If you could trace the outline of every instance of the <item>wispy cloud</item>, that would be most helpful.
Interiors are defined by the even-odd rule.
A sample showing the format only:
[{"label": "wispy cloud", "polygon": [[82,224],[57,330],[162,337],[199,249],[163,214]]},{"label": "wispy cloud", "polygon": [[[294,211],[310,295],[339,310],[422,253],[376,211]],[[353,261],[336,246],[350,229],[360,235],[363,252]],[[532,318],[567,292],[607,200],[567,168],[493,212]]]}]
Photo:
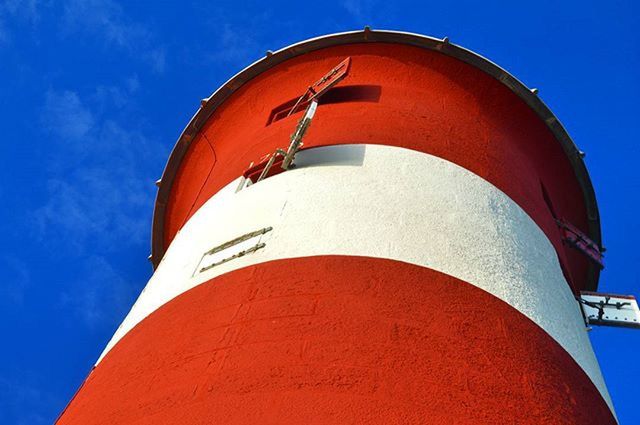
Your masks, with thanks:
[{"label": "wispy cloud", "polygon": [[342,7],[357,21],[359,25],[372,25],[376,17],[382,13],[387,14],[389,11],[386,3],[383,3],[378,0],[344,0],[342,3]]},{"label": "wispy cloud", "polygon": [[[56,155],[48,159],[49,177],[46,183],[46,196],[42,205],[33,212],[32,220],[35,236],[54,253],[60,249],[81,259],[78,269],[83,269],[77,281],[68,282],[61,295],[61,305],[71,307],[90,324],[106,318],[121,317],[123,305],[132,302],[131,288],[138,286],[120,276],[110,264],[108,258],[122,251],[140,247],[148,244],[151,212],[155,190],[150,172],[161,162],[159,148],[134,124],[128,126],[104,111],[127,108],[132,90],[137,90],[134,78],[125,85],[129,88],[113,87],[100,87],[92,94],[83,98],[76,92],[65,90],[49,90],[42,111],[45,128],[55,146]],[[107,315],[107,311],[113,312],[116,316]]]},{"label": "wispy cloud", "polygon": [[155,73],[163,73],[166,67],[166,57],[165,48],[156,42],[157,38],[151,29],[147,26],[129,18],[119,3],[111,0],[68,0],[64,3],[62,15],[62,31],[68,34],[80,34],[93,36],[101,39],[106,46],[114,46],[125,50],[146,62]]},{"label": "wispy cloud", "polygon": [[17,306],[22,306],[24,302],[25,292],[32,281],[29,270],[25,262],[11,255],[0,257],[0,266],[4,270],[6,277],[4,281],[0,286],[0,304],[7,302]]},{"label": "wispy cloud", "polygon": [[289,22],[267,10],[238,10],[236,14],[230,15],[223,8],[217,7],[212,8],[208,7],[202,9],[202,13],[206,13],[207,28],[209,32],[204,46],[200,46],[203,51],[202,56],[215,64],[221,63],[226,67],[230,68],[243,67],[263,56],[268,48],[277,48],[278,44],[272,45],[272,40],[279,37],[282,26]]},{"label": "wispy cloud", "polygon": [[40,19],[40,12],[44,2],[41,0],[4,0],[2,7],[7,13],[14,17],[26,20],[35,25]]},{"label": "wispy cloud", "polygon": [[94,119],[92,114],[81,101],[77,93],[70,91],[63,91],[57,92],[50,89],[45,96],[44,105],[43,124],[58,138],[75,142],[85,137],[94,125]]},{"label": "wispy cloud", "polygon": [[109,0],[67,0],[64,4],[63,9],[62,20],[64,31],[77,32],[100,36],[106,43],[129,48],[140,42],[149,39],[151,34],[144,26],[132,21],[125,15],[121,6],[116,2]]},{"label": "wispy cloud", "polygon": [[6,43],[10,41],[11,37],[8,22],[12,21],[25,22],[33,27],[40,21],[40,10],[42,5],[42,1],[36,0],[4,0],[0,2],[0,43]]},{"label": "wispy cloud", "polygon": [[18,379],[12,378],[5,376],[0,376],[0,422],[5,423],[12,423],[16,425],[35,425],[51,423],[51,419],[38,412],[55,410],[60,404],[61,400],[55,395],[42,390],[44,386],[42,380],[29,371],[20,371]]},{"label": "wispy cloud", "polygon": [[93,255],[83,261],[82,265],[78,271],[82,278],[62,292],[59,301],[59,307],[71,310],[90,327],[100,326],[105,323],[113,323],[122,318],[130,307],[140,282],[131,282],[115,269],[105,257]]},{"label": "wispy cloud", "polygon": [[0,44],[3,44],[8,42],[9,38],[9,33],[5,23],[3,15],[0,12]]},{"label": "wispy cloud", "polygon": [[215,38],[216,44],[214,53],[210,55],[213,60],[227,62],[247,62],[252,59],[256,59],[259,50],[257,41],[244,31],[228,22],[219,27],[218,33]]},{"label": "wispy cloud", "polygon": [[[57,239],[63,236],[66,241],[72,243],[80,250],[85,249],[89,240],[93,240],[102,250],[114,241],[121,241],[124,245],[143,241],[148,233],[148,211],[153,203],[154,188],[151,176],[147,175],[150,165],[158,160],[157,150],[139,129],[125,127],[116,120],[98,116],[91,111],[75,92],[50,90],[47,94],[42,114],[46,129],[54,138],[59,155],[51,159],[51,168],[56,171],[47,181],[48,198],[46,203],[35,211],[36,224],[42,239],[52,236]],[[98,88],[94,97],[97,105],[109,101],[121,107],[127,102],[126,93],[119,89]]]},{"label": "wispy cloud", "polygon": [[162,74],[165,70],[167,65],[166,50],[162,47],[155,47],[145,52],[142,57],[151,67],[154,72],[158,74]]},{"label": "wispy cloud", "polygon": [[[100,41],[104,48],[116,48],[126,52],[133,59],[146,65],[156,74],[163,74],[168,64],[165,46],[158,41],[158,37],[150,27],[129,17],[120,3],[113,0],[0,0],[0,45],[11,44],[16,24],[28,24],[31,36],[38,37],[37,30],[43,16],[49,20],[53,17],[59,24],[59,31],[52,36],[64,38],[79,36],[92,37]],[[47,34],[48,38],[53,34]]]}]

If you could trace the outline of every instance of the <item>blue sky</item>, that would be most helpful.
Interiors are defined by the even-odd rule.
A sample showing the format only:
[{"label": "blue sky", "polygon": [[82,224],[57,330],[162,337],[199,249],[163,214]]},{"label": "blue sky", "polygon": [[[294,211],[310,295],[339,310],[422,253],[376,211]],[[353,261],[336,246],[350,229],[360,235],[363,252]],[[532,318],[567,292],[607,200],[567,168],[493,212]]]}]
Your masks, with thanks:
[{"label": "blue sky", "polygon": [[[224,81],[264,53],[313,36],[361,28],[406,30],[450,39],[495,61],[529,86],[540,88],[540,96],[560,119],[586,156],[601,210],[607,266],[601,278],[601,291],[640,294],[640,229],[636,212],[640,205],[640,122],[637,105],[640,98],[640,1],[434,2],[365,1],[321,2],[191,2],[91,0],[0,0],[0,338],[0,424],[51,424],[78,387],[150,275],[151,268],[147,261],[155,185],[173,144],[200,102]],[[640,331],[598,327],[590,334],[622,424],[637,421]]]}]

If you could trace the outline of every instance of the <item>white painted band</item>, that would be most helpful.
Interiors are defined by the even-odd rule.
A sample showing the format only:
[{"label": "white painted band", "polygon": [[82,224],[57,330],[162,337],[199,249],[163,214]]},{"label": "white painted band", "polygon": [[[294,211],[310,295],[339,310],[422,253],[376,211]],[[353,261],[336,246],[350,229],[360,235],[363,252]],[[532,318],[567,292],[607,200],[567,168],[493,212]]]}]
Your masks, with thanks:
[{"label": "white painted band", "polygon": [[[520,207],[500,190],[470,171],[438,157],[401,148],[375,145],[343,145],[311,149],[297,153],[295,169],[272,177],[236,192],[238,181],[232,182],[201,207],[177,235],[149,283],[106,348],[101,357],[134,326],[160,306],[193,287],[214,277],[246,266],[278,259],[324,255],[353,255],[397,260],[430,268],[470,283],[503,300],[534,321],[560,344],[586,372],[611,407],[611,402],[587,335],[579,307],[563,276],[555,250],[544,233]],[[201,272],[196,270],[205,252],[232,239],[270,226],[274,228],[258,240],[264,247]]]}]

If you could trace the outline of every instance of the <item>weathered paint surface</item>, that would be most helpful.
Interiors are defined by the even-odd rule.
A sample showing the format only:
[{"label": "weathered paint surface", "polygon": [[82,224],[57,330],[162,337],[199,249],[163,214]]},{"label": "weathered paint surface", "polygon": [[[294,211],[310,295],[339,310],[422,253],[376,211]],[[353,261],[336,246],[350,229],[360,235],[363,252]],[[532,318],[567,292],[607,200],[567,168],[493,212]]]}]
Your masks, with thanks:
[{"label": "weathered paint surface", "polygon": [[91,374],[58,424],[224,424],[281,423],[338,424],[352,423],[407,424],[561,424],[600,425],[616,423],[608,407],[583,370],[546,332],[512,307],[473,285],[427,268],[390,260],[327,255],[262,263],[224,274],[183,294],[154,312],[121,340]]},{"label": "weathered paint surface", "polygon": [[[171,187],[163,221],[166,256],[86,381],[60,418],[59,424],[120,423],[545,423],[615,424],[614,412],[571,291],[585,287],[587,260],[563,244],[554,218],[561,218],[585,232],[589,224],[581,191],[569,160],[543,121],[511,90],[474,67],[437,52],[400,44],[373,43],[341,45],[310,52],[283,62],[244,84],[219,106],[190,144]],[[295,168],[237,192],[238,178],[249,164],[285,145],[300,114],[281,119],[282,105],[298,97],[313,80],[349,55],[352,59],[350,76],[320,106],[304,145],[313,148],[299,154]],[[257,238],[261,249],[199,273],[203,253],[241,235],[272,227]]]},{"label": "weathered paint surface", "polygon": [[351,87],[352,91],[337,97],[339,102],[321,105],[305,138],[305,146],[361,143],[399,146],[432,154],[458,164],[495,185],[525,210],[538,224],[555,246],[566,270],[569,283],[576,289],[584,289],[588,263],[584,257],[563,245],[556,224],[542,195],[543,184],[557,217],[565,219],[586,233],[588,225],[582,195],[573,170],[559,143],[538,116],[506,86],[474,67],[440,53],[406,45],[376,43],[345,45],[311,52],[278,65],[245,84],[217,109],[191,144],[173,184],[165,221],[165,243],[167,247],[189,218],[215,193],[239,176],[249,165],[278,148],[286,147],[301,112],[267,125],[272,110],[302,94],[310,84],[346,57],[353,58],[349,75],[337,88]]},{"label": "weathered paint surface", "polygon": [[[479,287],[511,305],[543,328],[583,367],[608,401],[608,394],[587,336],[579,307],[563,277],[554,247],[532,219],[513,201],[489,182],[453,163],[431,155],[402,148],[374,145],[342,145],[305,150],[298,155],[297,168],[270,178],[236,193],[237,182],[233,182],[207,202],[181,230],[148,285],[105,350],[105,354],[131,329],[153,311],[179,294],[211,278],[248,265],[273,260],[305,256],[346,255],[393,259],[437,270]],[[260,238],[267,245],[255,253],[233,260],[202,273],[196,272],[203,253],[238,236],[267,227],[274,229]]]}]

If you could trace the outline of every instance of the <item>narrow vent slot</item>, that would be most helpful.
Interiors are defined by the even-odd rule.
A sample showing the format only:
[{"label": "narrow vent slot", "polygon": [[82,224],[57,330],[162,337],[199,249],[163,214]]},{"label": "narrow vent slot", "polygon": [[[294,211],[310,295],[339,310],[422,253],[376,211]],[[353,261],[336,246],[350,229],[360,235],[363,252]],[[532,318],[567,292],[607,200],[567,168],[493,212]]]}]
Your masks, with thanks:
[{"label": "narrow vent slot", "polygon": [[265,243],[261,241],[262,235],[272,230],[272,227],[268,227],[252,232],[246,234],[217,246],[204,253],[198,265],[194,274],[201,273],[232,260],[255,252],[265,247]]}]

